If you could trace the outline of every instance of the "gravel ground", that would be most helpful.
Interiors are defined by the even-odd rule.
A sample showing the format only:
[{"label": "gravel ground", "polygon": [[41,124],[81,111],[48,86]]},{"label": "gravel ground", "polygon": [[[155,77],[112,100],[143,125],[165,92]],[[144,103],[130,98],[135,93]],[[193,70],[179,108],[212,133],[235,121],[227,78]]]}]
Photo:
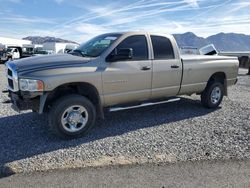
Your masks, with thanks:
[{"label": "gravel ground", "polygon": [[[10,108],[10,104],[4,104],[0,103],[0,171],[5,172],[28,172],[36,170],[42,170],[64,168],[72,168],[86,166],[96,166],[104,164],[136,163],[152,161],[166,161],[170,162],[183,161],[208,160],[215,159],[219,160],[228,159],[243,159],[250,158],[249,144],[250,136],[250,76],[240,74],[237,85],[229,88],[229,97],[225,97],[220,108],[213,110],[203,108],[200,103],[198,96],[184,97],[180,101],[156,106],[117,112],[109,113],[104,121],[98,121],[94,129],[86,136],[79,139],[68,141],[63,141],[55,137],[48,130],[47,122],[45,117],[27,111],[20,114],[16,113]],[[0,90],[4,89],[4,66],[0,65]],[[0,100],[5,101],[6,95],[1,95]]]}]

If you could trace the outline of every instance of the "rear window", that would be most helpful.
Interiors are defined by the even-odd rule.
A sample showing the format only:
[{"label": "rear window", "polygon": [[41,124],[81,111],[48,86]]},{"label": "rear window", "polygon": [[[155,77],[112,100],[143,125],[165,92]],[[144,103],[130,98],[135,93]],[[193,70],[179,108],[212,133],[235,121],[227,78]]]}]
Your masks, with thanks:
[{"label": "rear window", "polygon": [[154,59],[158,60],[165,59],[175,59],[172,45],[169,39],[165,37],[161,36],[157,36],[151,35],[151,39],[153,47],[154,55]]}]

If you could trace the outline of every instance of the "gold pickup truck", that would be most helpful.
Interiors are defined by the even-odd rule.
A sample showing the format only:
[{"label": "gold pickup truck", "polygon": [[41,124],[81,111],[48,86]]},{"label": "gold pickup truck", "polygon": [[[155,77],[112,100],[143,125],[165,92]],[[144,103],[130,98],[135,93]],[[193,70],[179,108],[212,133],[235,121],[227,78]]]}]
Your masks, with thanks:
[{"label": "gold pickup truck", "polygon": [[216,55],[212,56],[208,55],[191,55],[181,56],[175,40],[171,35],[143,32],[130,32],[126,33],[111,33],[100,35],[81,45],[75,50],[69,54],[51,55],[26,58],[14,61],[10,61],[6,64],[7,68],[8,84],[8,92],[11,99],[13,109],[17,111],[31,109],[36,112],[40,113],[48,113],[49,124],[56,134],[63,138],[75,138],[87,133],[95,123],[96,116],[104,118],[104,110],[107,109],[113,111],[156,104],[171,101],[175,97],[179,95],[187,95],[196,94],[201,96],[201,103],[208,108],[216,108],[221,102],[224,95],[227,95],[227,87],[236,83],[239,63],[237,58]]}]

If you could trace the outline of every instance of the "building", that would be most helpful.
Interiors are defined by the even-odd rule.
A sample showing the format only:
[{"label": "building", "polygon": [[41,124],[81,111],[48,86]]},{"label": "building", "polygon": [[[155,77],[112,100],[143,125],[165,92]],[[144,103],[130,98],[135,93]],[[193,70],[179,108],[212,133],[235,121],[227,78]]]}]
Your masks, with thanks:
[{"label": "building", "polygon": [[0,37],[0,46],[7,48],[9,46],[14,46],[23,47],[23,45],[33,44],[32,43],[32,42],[28,40],[17,39],[4,37]]},{"label": "building", "polygon": [[47,43],[43,43],[43,50],[49,51],[53,51],[55,53],[67,53],[68,51],[76,49],[78,46],[78,44],[72,43],[68,43],[52,42],[45,42]]}]

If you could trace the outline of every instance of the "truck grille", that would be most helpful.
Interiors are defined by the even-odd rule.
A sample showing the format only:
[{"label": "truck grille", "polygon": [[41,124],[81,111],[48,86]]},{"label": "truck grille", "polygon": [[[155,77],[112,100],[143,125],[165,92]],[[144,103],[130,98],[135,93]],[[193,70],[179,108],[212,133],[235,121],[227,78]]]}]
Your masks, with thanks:
[{"label": "truck grille", "polygon": [[14,87],[13,80],[12,80],[8,78],[8,83],[9,89],[14,89]]},{"label": "truck grille", "polygon": [[6,64],[7,68],[7,77],[8,89],[14,92],[18,91],[19,90],[18,87],[18,80],[17,73],[15,69],[15,65],[10,62],[9,62]]},{"label": "truck grille", "polygon": [[8,71],[8,76],[11,76],[12,78],[13,75],[11,70],[9,68]]}]

